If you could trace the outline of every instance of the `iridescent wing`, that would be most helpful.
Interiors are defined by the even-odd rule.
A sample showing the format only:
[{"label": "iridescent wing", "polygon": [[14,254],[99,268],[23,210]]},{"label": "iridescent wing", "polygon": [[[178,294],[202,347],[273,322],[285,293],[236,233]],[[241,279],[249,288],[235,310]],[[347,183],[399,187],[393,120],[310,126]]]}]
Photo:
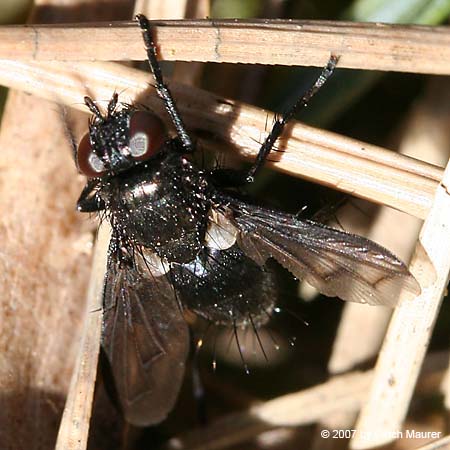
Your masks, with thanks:
[{"label": "iridescent wing", "polygon": [[261,265],[271,256],[299,279],[306,281],[326,296],[336,296],[344,300],[375,305],[396,306],[400,289],[404,288],[415,294],[420,294],[420,287],[403,262],[385,248],[365,238],[328,227],[312,221],[299,220],[296,216],[254,206],[227,198],[228,204],[239,232],[238,243],[246,254]]},{"label": "iridescent wing", "polygon": [[115,384],[115,388],[124,416],[129,423],[138,426],[146,426],[163,421],[173,407],[183,380],[186,359],[189,351],[189,335],[188,328],[177,302],[173,287],[165,275],[155,277],[148,271],[138,272],[133,266],[119,261],[111,247],[114,245],[112,240],[110,249],[107,274],[105,279],[102,345],[110,365]]}]

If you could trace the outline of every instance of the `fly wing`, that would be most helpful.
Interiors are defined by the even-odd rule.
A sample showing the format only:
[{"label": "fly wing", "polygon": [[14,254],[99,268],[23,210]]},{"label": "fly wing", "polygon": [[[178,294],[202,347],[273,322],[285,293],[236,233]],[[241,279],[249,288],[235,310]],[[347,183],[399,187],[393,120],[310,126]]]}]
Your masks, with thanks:
[{"label": "fly wing", "polygon": [[119,262],[110,250],[107,275],[105,281],[102,344],[110,365],[115,384],[116,391],[124,416],[129,423],[138,426],[146,426],[158,423],[164,420],[173,407],[176,400],[182,383],[189,346],[189,335],[188,328],[178,305],[172,285],[165,276],[152,277],[150,271],[144,275],[131,266]]},{"label": "fly wing", "polygon": [[271,256],[298,278],[306,281],[326,296],[336,296],[344,300],[375,305],[396,306],[399,292],[402,287],[415,294],[420,294],[420,287],[403,262],[385,248],[365,238],[328,227],[312,221],[303,221],[292,215],[253,206],[237,201],[229,202],[229,206],[233,211],[234,219],[240,231],[238,239],[239,245],[246,254],[261,265]]}]

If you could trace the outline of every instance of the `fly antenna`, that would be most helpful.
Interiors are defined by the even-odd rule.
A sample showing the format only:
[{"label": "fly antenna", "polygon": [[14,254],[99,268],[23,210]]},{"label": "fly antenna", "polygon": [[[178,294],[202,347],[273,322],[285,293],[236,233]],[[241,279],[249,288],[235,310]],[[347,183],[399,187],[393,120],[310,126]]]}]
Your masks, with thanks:
[{"label": "fly antenna", "polygon": [[113,114],[117,105],[118,101],[118,93],[116,92],[114,92],[112,97],[108,104],[107,110],[108,116],[109,117],[111,117]]},{"label": "fly antenna", "polygon": [[84,97],[84,101],[86,105],[89,109],[96,117],[98,120],[102,121],[105,119],[104,118],[100,111],[98,107],[95,103],[90,97],[86,96]]}]

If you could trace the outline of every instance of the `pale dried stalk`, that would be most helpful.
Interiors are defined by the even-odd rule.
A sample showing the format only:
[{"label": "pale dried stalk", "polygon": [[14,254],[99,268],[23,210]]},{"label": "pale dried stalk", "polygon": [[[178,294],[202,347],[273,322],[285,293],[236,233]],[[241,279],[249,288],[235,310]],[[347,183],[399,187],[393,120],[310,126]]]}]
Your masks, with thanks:
[{"label": "pale dried stalk", "polygon": [[[433,205],[421,231],[420,239],[410,267],[421,285],[422,294],[413,301],[403,301],[396,309],[391,320],[375,371],[375,377],[372,385],[369,399],[362,411],[356,426],[359,432],[352,441],[351,448],[356,450],[376,447],[390,442],[395,432],[401,430],[408,408],[443,296],[448,283],[450,270],[450,224],[448,219],[450,215],[450,163],[436,192]],[[435,280],[431,280],[433,272],[425,252],[427,253],[436,271]]]},{"label": "pale dried stalk", "polygon": [[79,353],[72,376],[71,383],[62,418],[55,450],[84,450],[87,446],[89,428],[97,370],[101,334],[103,282],[106,270],[107,252],[111,233],[110,224],[106,221],[99,227],[94,254],[87,298],[87,308],[82,338]]},{"label": "pale dried stalk", "polygon": [[[61,123],[61,113],[54,104],[19,92],[11,91],[5,105],[0,136],[2,152],[0,157],[1,175],[0,192],[2,216],[0,222],[2,293],[1,300],[2,324],[0,352],[2,359],[0,374],[1,397],[0,414],[2,448],[53,448],[56,439],[58,421],[62,413],[76,354],[84,307],[84,298],[79,294],[85,290],[90,262],[89,247],[91,236],[84,219],[74,211],[74,201],[80,188],[64,128]],[[65,0],[57,5],[57,0],[36,0],[31,20],[61,19],[67,11],[76,11],[78,5],[87,1]],[[18,165],[18,155],[23,155]]]},{"label": "pale dried stalk", "polygon": [[[331,52],[341,56],[340,67],[365,69],[437,74],[450,74],[450,28],[444,27],[394,25],[368,23],[276,20],[245,21],[239,20],[187,20],[183,21],[155,21],[158,44],[162,58],[167,60],[320,66],[325,64]],[[29,27],[0,27],[0,59],[61,61],[74,60],[143,60],[145,56],[139,28],[132,22],[119,22],[105,25],[95,25],[78,24],[74,25]]]},{"label": "pale dried stalk", "polygon": [[[374,370],[364,372],[356,371],[334,377],[324,383],[256,405],[245,412],[230,414],[204,427],[190,431],[170,440],[164,448],[168,450],[216,450],[225,448],[245,442],[268,430],[283,427],[298,427],[318,422],[322,418],[343,413],[356,413],[367,399],[368,391],[373,378]],[[441,353],[428,355],[420,376],[427,385],[428,375],[433,374],[433,378],[438,374],[437,384],[444,370],[448,354]],[[430,389],[436,389],[434,384]]]},{"label": "pale dried stalk", "polygon": [[169,20],[185,18],[185,14],[187,7],[188,0],[165,0],[164,2],[152,0],[135,0],[134,13],[136,14],[140,13],[146,15],[148,19],[155,20],[165,19]]},{"label": "pale dried stalk", "polygon": [[372,371],[366,372],[354,372],[344,375],[335,377],[324,383],[299,392],[282,396],[258,405],[243,413],[231,414],[200,430],[195,430],[179,437],[171,439],[167,445],[167,449],[199,450],[207,450],[220,449],[246,441],[264,431],[278,427],[304,425],[314,423],[322,417],[342,411],[358,411],[366,397],[372,377]]},{"label": "pale dried stalk", "polygon": [[444,405],[447,411],[447,415],[450,408],[450,360],[449,362],[449,366],[447,369],[446,374],[440,387],[440,391],[444,396]]},{"label": "pale dried stalk", "polygon": [[442,450],[449,449],[450,447],[450,437],[448,434],[447,436],[425,445],[418,448],[415,450]]},{"label": "pale dried stalk", "polygon": [[[100,224],[96,241],[92,266],[90,283],[87,298],[87,310],[85,324],[76,365],[72,377],[67,399],[58,434],[56,450],[86,450],[88,441],[91,417],[100,346],[102,316],[104,279],[107,263],[107,253],[111,232],[110,222],[106,221]],[[169,8],[173,13],[173,8],[177,6],[184,10],[187,6],[178,1],[163,5],[162,10],[160,4],[155,2],[149,2],[162,13]],[[144,8],[146,1],[139,2],[139,8]],[[153,17],[147,10],[147,15]]]},{"label": "pale dried stalk", "polygon": [[[450,115],[450,79],[439,78],[430,82],[426,93],[414,106],[401,130],[402,134],[399,150],[400,153],[420,159],[424,159],[438,165],[444,165],[450,152],[450,135],[449,131]],[[363,305],[347,303],[334,344],[333,354],[330,359],[329,370],[333,373],[341,373],[352,368],[357,364],[375,356],[383,336],[371,336],[371,317],[379,314],[383,315],[386,311],[382,308],[368,308]],[[355,212],[365,214],[358,208],[353,208],[351,204],[347,204],[344,211],[339,211],[338,218],[344,229],[354,233],[364,235],[390,249],[404,261],[409,261],[412,250],[416,243],[419,223],[415,218],[405,216],[388,208],[377,209],[375,222],[370,221],[370,230],[358,228],[358,217]],[[384,334],[385,326],[381,325],[384,321],[380,318],[380,333]],[[363,340],[359,339],[361,329],[367,330]],[[349,212],[353,213],[350,218],[346,214],[343,218],[341,213]],[[369,342],[371,337],[375,341],[372,349]],[[395,227],[401,221],[402,227]],[[366,350],[361,347],[366,345]]]},{"label": "pale dried stalk", "polygon": [[[426,94],[417,101],[401,129],[402,136],[398,152],[439,164],[445,164],[450,150],[450,135],[448,131],[450,120],[450,106],[450,79],[439,78],[430,82]],[[374,308],[354,303],[345,304],[328,367],[331,374],[341,373],[375,357],[379,350],[388,324],[388,320],[392,311],[385,308]],[[389,208],[377,208],[375,217],[371,221],[366,220],[364,224],[370,223],[370,229],[358,227],[364,206],[354,208],[352,204],[347,204],[338,212],[338,220],[346,230],[366,236],[390,249],[404,261],[408,261],[412,250],[416,243],[420,225],[418,220],[413,217],[402,214]],[[352,429],[356,418],[354,413],[334,415],[318,424],[317,429]],[[333,439],[325,441],[317,434],[314,449],[338,448],[340,443]],[[364,330],[364,335],[361,339],[361,330]],[[397,223],[402,223],[402,227],[398,227]]]},{"label": "pale dried stalk", "polygon": [[[289,174],[303,177],[378,203],[384,204],[424,219],[431,205],[434,193],[443,173],[441,168],[397,154],[379,147],[295,122],[277,145],[280,152],[272,153],[274,161],[267,165]],[[121,94],[121,100],[127,102],[137,101],[147,104],[163,118],[167,117],[160,99],[155,96],[153,89],[148,84],[151,80],[147,73],[112,63],[29,63],[4,60],[0,62],[0,83],[86,111],[82,98],[87,94],[98,100],[107,101],[115,90]],[[201,90],[182,86],[172,83],[171,87],[189,129],[205,130],[215,136],[216,141],[201,141],[202,147],[217,146],[217,139],[227,142],[243,157],[253,160],[265,135],[263,131],[271,121],[273,116],[265,111],[241,103],[223,99]]]}]

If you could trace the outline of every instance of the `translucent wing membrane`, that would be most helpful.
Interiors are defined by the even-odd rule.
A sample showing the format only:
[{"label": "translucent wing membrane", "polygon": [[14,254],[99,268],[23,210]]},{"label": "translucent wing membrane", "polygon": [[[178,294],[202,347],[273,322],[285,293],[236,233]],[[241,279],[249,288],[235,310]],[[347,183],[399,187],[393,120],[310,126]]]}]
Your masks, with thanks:
[{"label": "translucent wing membrane", "polygon": [[385,248],[365,238],[334,229],[315,222],[299,220],[295,216],[245,204],[234,200],[229,207],[234,210],[236,222],[240,230],[239,244],[245,253],[261,265],[269,256],[275,259],[295,276],[306,281],[326,296],[336,296],[344,300],[375,305],[396,306],[399,292],[402,287],[415,294],[420,294],[420,287],[405,265]]},{"label": "translucent wing membrane", "polygon": [[102,345],[108,359],[114,379],[116,391],[126,420],[137,426],[145,426],[161,422],[174,406],[183,379],[185,364],[189,349],[189,339],[188,328],[177,303],[173,288],[165,276],[152,277],[150,271],[143,276],[135,269],[117,261],[111,253],[105,282]]}]

